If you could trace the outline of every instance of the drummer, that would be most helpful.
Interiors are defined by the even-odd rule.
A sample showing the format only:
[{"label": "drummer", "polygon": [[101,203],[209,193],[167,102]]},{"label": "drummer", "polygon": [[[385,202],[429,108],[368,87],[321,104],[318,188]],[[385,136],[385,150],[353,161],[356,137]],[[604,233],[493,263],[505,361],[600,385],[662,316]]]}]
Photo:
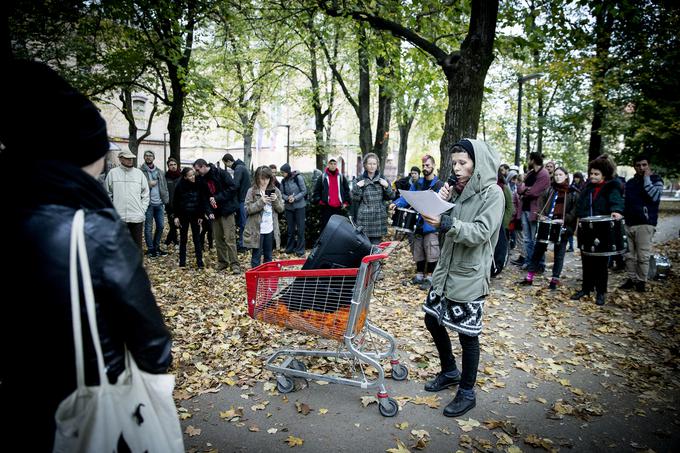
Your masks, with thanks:
[{"label": "drummer", "polygon": [[[548,191],[543,196],[539,205],[543,206],[538,216],[539,220],[561,225],[562,229],[559,242],[555,244],[554,259],[551,279],[549,285],[549,290],[555,290],[558,284],[564,261],[567,244],[576,228],[576,203],[578,199],[578,191],[569,186],[568,172],[562,167],[557,167],[553,172],[553,181]],[[526,278],[518,283],[522,285],[532,285],[535,273],[539,270],[540,262],[547,249],[548,243],[536,241],[533,254],[530,261]]]},{"label": "drummer", "polygon": [[[576,209],[576,216],[580,219],[592,216],[609,215],[615,219],[621,219],[624,211],[624,203],[620,183],[613,178],[616,170],[613,160],[606,155],[602,155],[590,162],[588,168],[590,180],[579,196]],[[608,279],[608,256],[588,256],[581,252],[583,280],[581,290],[572,295],[571,300],[577,300],[589,295],[592,290],[596,289],[596,305],[604,305]]]},{"label": "drummer", "polygon": [[[416,274],[411,283],[415,285],[419,285],[421,289],[429,289],[432,282],[432,273],[440,256],[439,233],[439,229],[423,221],[422,217],[418,214],[412,249],[413,258],[416,264]],[[433,156],[429,155],[425,155],[422,159],[422,176],[411,183],[409,191],[428,190],[432,190],[437,193],[444,184],[435,173],[435,160]],[[402,196],[389,205],[390,215],[393,215],[397,207],[403,208],[409,206]]]}]

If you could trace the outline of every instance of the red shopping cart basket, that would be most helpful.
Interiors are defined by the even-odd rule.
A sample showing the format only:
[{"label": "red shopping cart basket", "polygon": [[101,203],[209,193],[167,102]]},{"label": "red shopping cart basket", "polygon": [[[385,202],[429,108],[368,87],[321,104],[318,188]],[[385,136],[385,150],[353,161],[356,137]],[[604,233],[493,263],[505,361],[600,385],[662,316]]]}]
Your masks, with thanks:
[{"label": "red shopping cart basket", "polygon": [[[277,377],[277,386],[280,392],[285,393],[292,391],[294,387],[291,377],[326,380],[330,382],[359,386],[363,388],[379,386],[380,413],[386,416],[396,415],[398,408],[396,401],[388,397],[384,385],[384,371],[378,360],[391,357],[392,377],[398,380],[406,379],[408,371],[397,359],[395,340],[391,335],[371,324],[367,318],[373,289],[383,261],[396,246],[397,242],[384,242],[374,249],[374,253],[363,258],[359,268],[323,269],[302,270],[305,259],[285,260],[266,263],[246,272],[246,279],[249,315],[253,318],[271,324],[294,329],[338,341],[345,345],[346,351],[279,350],[268,359],[266,367],[279,373]],[[353,379],[307,372],[305,365],[294,357],[311,357],[309,356],[346,358],[378,369],[378,379],[369,379],[362,371],[362,379]],[[365,333],[373,334],[388,341],[389,347],[387,351],[365,352],[354,340]],[[280,366],[275,363],[280,357],[287,357]]]}]

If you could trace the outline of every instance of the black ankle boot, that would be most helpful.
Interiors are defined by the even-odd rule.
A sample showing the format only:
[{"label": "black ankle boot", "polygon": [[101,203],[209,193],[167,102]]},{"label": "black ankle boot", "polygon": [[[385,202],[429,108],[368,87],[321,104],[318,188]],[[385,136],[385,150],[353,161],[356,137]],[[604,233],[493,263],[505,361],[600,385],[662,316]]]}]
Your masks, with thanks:
[{"label": "black ankle boot", "polygon": [[435,379],[426,383],[424,389],[429,392],[437,392],[442,390],[456,385],[460,382],[461,378],[460,373],[458,370],[447,372],[442,372],[437,375]]},{"label": "black ankle boot", "polygon": [[465,393],[471,393],[471,395],[465,395],[460,391],[463,389],[459,389],[454,399],[444,408],[443,414],[448,417],[457,417],[463,415],[476,406],[476,399],[473,391],[469,391]]},{"label": "black ankle boot", "polygon": [[599,306],[601,306],[605,304],[605,293],[597,293],[596,298],[596,304]]},{"label": "black ankle boot", "polygon": [[581,299],[581,298],[589,295],[591,293],[588,291],[580,290],[571,296],[570,300],[577,300]]},{"label": "black ankle boot", "polygon": [[635,287],[635,283],[632,279],[628,278],[620,287],[619,285],[619,289],[627,290],[632,289]]}]

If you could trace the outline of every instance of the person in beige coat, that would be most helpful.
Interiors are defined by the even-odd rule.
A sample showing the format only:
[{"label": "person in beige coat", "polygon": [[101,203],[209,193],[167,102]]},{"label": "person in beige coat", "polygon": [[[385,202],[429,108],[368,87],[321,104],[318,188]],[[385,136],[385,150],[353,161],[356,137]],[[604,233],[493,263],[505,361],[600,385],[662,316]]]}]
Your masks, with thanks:
[{"label": "person in beige coat", "polygon": [[284,212],[283,198],[280,191],[276,188],[274,183],[275,179],[272,170],[267,166],[261,166],[256,170],[252,185],[248,190],[244,201],[247,218],[243,238],[244,247],[252,249],[251,267],[260,266],[263,254],[265,263],[272,261],[272,254],[274,246],[278,248],[280,244],[280,236],[278,215]]}]

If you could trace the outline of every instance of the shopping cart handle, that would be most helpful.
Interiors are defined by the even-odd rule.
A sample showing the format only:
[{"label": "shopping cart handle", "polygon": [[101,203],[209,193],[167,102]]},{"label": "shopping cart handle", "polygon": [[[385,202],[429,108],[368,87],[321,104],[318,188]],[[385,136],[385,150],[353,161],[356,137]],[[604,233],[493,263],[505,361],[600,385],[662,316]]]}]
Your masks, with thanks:
[{"label": "shopping cart handle", "polygon": [[381,254],[377,254],[365,256],[362,260],[362,263],[368,264],[368,263],[385,259],[388,257],[388,254],[383,253]]}]

